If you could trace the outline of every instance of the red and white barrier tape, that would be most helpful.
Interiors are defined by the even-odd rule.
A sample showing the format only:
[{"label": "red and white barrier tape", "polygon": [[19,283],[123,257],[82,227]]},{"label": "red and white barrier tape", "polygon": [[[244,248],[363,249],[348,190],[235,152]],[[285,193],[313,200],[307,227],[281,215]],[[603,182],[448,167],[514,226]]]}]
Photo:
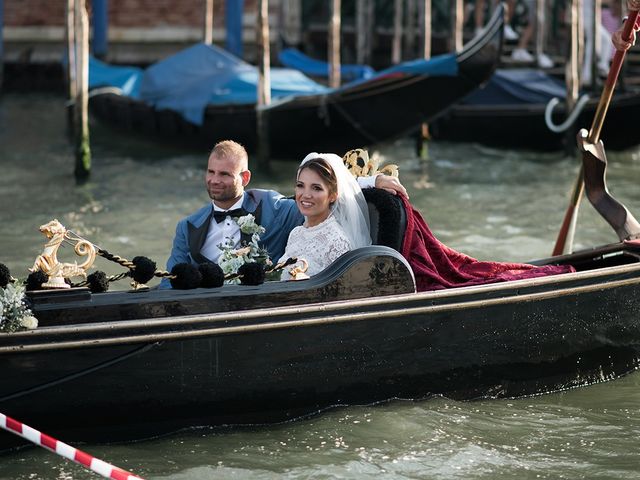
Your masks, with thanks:
[{"label": "red and white barrier tape", "polygon": [[28,440],[37,445],[47,449],[70,460],[83,466],[88,469],[105,477],[115,480],[142,480],[141,478],[101,460],[36,430],[31,427],[1,413],[0,414],[0,428],[4,429]]}]

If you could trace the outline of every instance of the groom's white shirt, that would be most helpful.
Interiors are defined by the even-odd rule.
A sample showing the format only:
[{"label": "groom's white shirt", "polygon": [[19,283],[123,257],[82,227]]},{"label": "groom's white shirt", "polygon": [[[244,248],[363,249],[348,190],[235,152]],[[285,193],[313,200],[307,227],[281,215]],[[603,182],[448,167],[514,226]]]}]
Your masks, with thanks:
[{"label": "groom's white shirt", "polygon": [[[209,228],[204,245],[199,252],[212,262],[217,263],[222,252],[218,247],[218,245],[226,243],[227,239],[231,238],[235,246],[239,246],[241,237],[240,228],[236,221],[228,215],[220,224],[215,219],[212,215]],[[219,208],[212,200],[214,211],[219,212],[241,208],[244,200],[245,193],[237,202],[228,209]]]}]

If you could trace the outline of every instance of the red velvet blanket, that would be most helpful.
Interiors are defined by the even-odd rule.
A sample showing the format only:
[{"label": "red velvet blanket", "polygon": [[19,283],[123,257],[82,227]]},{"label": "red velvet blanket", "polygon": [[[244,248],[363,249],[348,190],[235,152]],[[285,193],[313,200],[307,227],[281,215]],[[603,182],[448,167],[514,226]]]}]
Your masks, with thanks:
[{"label": "red velvet blanket", "polygon": [[480,261],[452,249],[440,242],[433,234],[420,214],[411,205],[406,198],[402,197],[407,215],[407,225],[402,250],[402,254],[408,261],[413,270],[416,281],[417,291],[424,291],[491,283],[544,276],[572,272],[576,270],[570,265],[553,266],[535,266],[530,264]]}]

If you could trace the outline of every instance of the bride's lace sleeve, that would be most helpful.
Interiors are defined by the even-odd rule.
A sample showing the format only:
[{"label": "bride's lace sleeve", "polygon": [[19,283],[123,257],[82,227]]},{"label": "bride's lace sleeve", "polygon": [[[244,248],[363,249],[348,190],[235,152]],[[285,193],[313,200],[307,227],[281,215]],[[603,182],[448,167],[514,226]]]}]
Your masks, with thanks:
[{"label": "bride's lace sleeve", "polygon": [[[281,260],[291,257],[303,258],[308,261],[309,266],[307,274],[311,276],[316,274],[323,270],[341,255],[351,250],[351,246],[343,231],[334,219],[313,228],[297,227],[291,232],[285,252]],[[286,270],[282,276],[283,280],[290,278]]]}]

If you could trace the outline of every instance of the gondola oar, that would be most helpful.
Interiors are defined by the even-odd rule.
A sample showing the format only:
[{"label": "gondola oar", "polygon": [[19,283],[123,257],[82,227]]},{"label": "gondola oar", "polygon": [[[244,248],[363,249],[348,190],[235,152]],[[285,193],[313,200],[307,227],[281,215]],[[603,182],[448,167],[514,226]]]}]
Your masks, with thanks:
[{"label": "gondola oar", "polygon": [[[601,132],[604,121],[626,53],[622,50],[616,50],[610,68],[596,112],[590,129],[585,139],[582,135],[580,144],[584,156],[592,156],[595,145],[599,145]],[[565,214],[553,251],[553,255],[561,255],[564,251],[571,225],[574,223],[578,205],[582,197],[584,189],[584,166],[581,166],[573,189],[569,206]],[[635,24],[640,8],[640,0],[626,0],[629,11],[628,17],[624,25],[622,35],[623,39],[631,40]],[[603,155],[605,150],[601,149]]]},{"label": "gondola oar", "polygon": [[142,478],[112,465],[45,434],[31,427],[1,413],[0,414],[0,428],[19,436],[35,444],[53,452],[78,464],[106,478],[117,480],[142,480]]}]

